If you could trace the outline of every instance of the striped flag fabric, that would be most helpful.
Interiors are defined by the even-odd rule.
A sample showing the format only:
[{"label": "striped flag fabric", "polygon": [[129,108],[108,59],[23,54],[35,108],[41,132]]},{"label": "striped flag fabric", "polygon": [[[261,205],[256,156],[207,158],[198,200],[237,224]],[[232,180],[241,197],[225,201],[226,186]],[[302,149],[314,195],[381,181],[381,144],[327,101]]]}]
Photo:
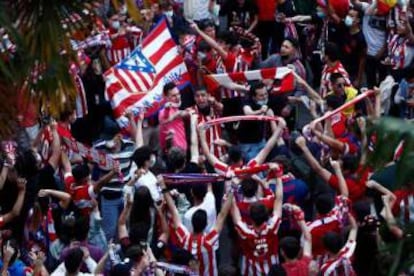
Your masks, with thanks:
[{"label": "striped flag fabric", "polygon": [[294,82],[294,76],[290,68],[286,67],[277,67],[275,68],[268,68],[257,70],[230,73],[214,74],[206,75],[204,79],[208,91],[213,91],[220,87],[231,89],[233,84],[244,84],[250,81],[260,80],[267,79],[274,79],[276,80],[273,91],[276,93],[284,93],[293,91],[295,83]]},{"label": "striped flag fabric", "polygon": [[162,94],[163,86],[170,81],[175,82],[177,86],[181,86],[189,82],[190,78],[187,69],[169,30],[164,18],[157,25],[144,39],[141,46],[133,50],[129,56],[108,70],[104,75],[106,86],[105,96],[111,104],[117,123],[123,128],[127,127],[128,123],[128,119],[124,116],[125,112],[130,110],[136,115],[144,111],[148,116],[158,110],[162,104]]}]

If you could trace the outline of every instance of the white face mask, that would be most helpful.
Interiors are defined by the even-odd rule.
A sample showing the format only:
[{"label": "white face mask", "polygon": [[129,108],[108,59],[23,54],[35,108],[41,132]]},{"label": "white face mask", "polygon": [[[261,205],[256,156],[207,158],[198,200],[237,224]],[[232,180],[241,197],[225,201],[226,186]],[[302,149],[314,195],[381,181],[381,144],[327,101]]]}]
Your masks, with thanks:
[{"label": "white face mask", "polygon": [[107,141],[105,145],[107,147],[105,148],[112,149],[115,147],[115,142],[112,140],[108,141]]},{"label": "white face mask", "polygon": [[156,156],[155,155],[151,155],[150,160],[150,165],[148,166],[153,167],[156,163]]},{"label": "white face mask", "polygon": [[173,11],[171,10],[169,11],[164,12],[164,13],[166,16],[171,18],[173,15]]},{"label": "white face mask", "polygon": [[113,29],[114,29],[118,30],[120,27],[120,22],[118,21],[113,21],[112,24]]},{"label": "white face mask", "polygon": [[198,59],[200,60],[204,60],[205,59],[207,55],[206,54],[202,52],[198,52],[197,55]]},{"label": "white face mask", "polygon": [[353,20],[348,14],[344,20],[345,25],[348,27],[352,26],[353,22]]},{"label": "white face mask", "polygon": [[257,104],[261,106],[266,105],[268,102],[267,98],[266,100],[257,101]]}]

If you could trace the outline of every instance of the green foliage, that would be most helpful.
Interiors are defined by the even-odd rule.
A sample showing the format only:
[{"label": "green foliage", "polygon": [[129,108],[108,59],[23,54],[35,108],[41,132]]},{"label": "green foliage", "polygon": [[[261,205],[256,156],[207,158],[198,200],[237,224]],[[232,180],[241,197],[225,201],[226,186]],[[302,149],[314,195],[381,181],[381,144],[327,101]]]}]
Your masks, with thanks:
[{"label": "green foliage", "polygon": [[395,150],[402,141],[404,142],[404,150],[399,162],[397,164],[397,171],[396,188],[409,181],[414,181],[414,124],[410,122],[400,119],[388,117],[381,118],[370,127],[368,131],[368,138],[375,134],[376,140],[374,148],[376,149],[368,154],[368,165],[377,169],[381,168],[392,160]]}]

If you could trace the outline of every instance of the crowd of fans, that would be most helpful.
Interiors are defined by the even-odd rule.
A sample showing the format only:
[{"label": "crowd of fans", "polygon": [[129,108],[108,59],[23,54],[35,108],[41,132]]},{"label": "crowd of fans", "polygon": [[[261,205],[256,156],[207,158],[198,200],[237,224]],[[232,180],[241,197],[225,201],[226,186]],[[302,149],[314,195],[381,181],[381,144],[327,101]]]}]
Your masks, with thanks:
[{"label": "crowd of fans", "polygon": [[[406,238],[403,226],[414,221],[413,181],[406,182],[399,190],[394,189],[395,165],[403,149],[402,144],[381,174],[366,165],[367,151],[375,149],[375,139],[367,136],[366,125],[382,116],[392,116],[411,121],[414,117],[414,1],[399,1],[390,9],[383,3],[392,1],[233,0],[216,2],[211,0],[153,1],[147,10],[137,1],[144,22],[138,25],[129,16],[126,4],[115,7],[109,0],[97,5],[92,22],[83,32],[73,34],[72,40],[78,42],[98,33],[108,33],[111,45],[85,47],[79,56],[78,76],[85,90],[88,114],[76,119],[75,106],[70,106],[56,118],[51,118],[47,104],[38,109],[29,105],[21,109],[18,119],[21,127],[12,141],[3,141],[0,180],[1,275],[313,275],[386,275],[394,260],[393,256],[380,254],[379,245]],[[173,82],[163,85],[165,104],[156,114],[148,117],[126,112],[130,127],[121,130],[113,118],[111,106],[105,99],[104,72],[129,54],[160,20],[166,20],[191,76],[191,85],[180,90]],[[295,80],[293,92],[278,94],[279,80],[266,79],[208,91],[203,78],[209,74],[229,73],[276,67],[289,67]],[[77,154],[62,138],[70,136],[119,162],[110,169]],[[202,128],[200,124],[222,117],[240,115],[272,116],[275,120],[235,121]],[[319,123],[313,120],[352,100],[367,90],[375,90],[373,95]],[[181,176],[197,177],[195,181],[171,183],[171,176]],[[221,177],[207,184],[202,173],[215,173]],[[398,275],[414,275],[414,267],[409,267]]]}]

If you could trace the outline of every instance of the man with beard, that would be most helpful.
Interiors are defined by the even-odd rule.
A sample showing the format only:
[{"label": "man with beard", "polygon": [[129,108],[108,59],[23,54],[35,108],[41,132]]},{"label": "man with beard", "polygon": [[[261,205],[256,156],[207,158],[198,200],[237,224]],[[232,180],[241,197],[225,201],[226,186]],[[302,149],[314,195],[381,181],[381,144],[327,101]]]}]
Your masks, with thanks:
[{"label": "man with beard", "polygon": [[[215,119],[221,115],[223,110],[223,104],[215,100],[215,98],[208,94],[205,88],[200,88],[195,91],[194,95],[194,99],[196,104],[190,109],[195,111],[198,116],[198,124]],[[220,125],[214,125],[207,131],[206,135],[207,143],[211,152],[217,157],[221,159],[226,153],[224,145],[228,143],[221,139],[221,129]]]}]

